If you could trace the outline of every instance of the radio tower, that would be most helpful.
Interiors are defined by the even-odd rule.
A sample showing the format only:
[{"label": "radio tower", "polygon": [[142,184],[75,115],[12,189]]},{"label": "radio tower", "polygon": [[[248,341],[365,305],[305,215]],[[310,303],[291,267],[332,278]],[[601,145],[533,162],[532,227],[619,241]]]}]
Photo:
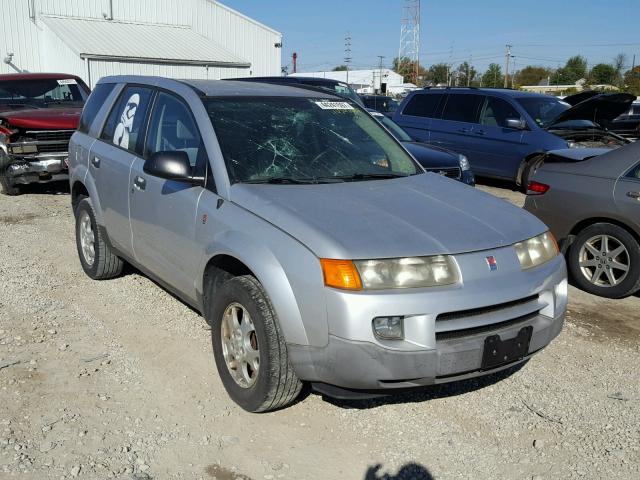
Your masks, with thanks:
[{"label": "radio tower", "polygon": [[398,59],[400,72],[410,72],[410,82],[417,84],[419,71],[420,24],[420,0],[404,0],[403,13],[401,22],[400,45]]}]

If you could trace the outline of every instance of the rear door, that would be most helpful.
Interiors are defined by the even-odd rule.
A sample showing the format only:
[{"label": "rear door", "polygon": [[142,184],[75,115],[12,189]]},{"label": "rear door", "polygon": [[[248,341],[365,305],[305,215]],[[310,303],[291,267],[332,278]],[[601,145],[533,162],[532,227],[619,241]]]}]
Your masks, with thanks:
[{"label": "rear door", "polygon": [[455,92],[447,94],[441,118],[433,118],[430,127],[430,143],[466,155],[473,165],[474,160],[472,156],[474,135],[473,130],[478,121],[481,107],[484,99],[483,95],[466,92]]},{"label": "rear door", "polygon": [[128,195],[130,168],[135,158],[142,150],[142,139],[139,134],[143,131],[146,113],[149,107],[153,90],[149,87],[130,85],[125,87],[109,113],[99,138],[92,146],[89,157],[89,170],[96,183],[104,224],[110,241],[118,250],[130,254],[132,250]]},{"label": "rear door", "polygon": [[626,176],[620,178],[616,183],[614,194],[616,204],[620,212],[629,224],[634,228],[636,232],[640,232],[640,163],[637,163]]},{"label": "rear door", "polygon": [[507,126],[507,119],[522,119],[520,114],[507,100],[489,95],[485,97],[481,107],[478,125],[473,128],[473,138],[468,157],[474,171],[481,175],[506,178],[515,178],[521,161],[524,157],[522,145],[524,136],[532,134],[529,130],[514,129]]},{"label": "rear door", "polygon": [[430,139],[430,127],[433,117],[438,115],[445,95],[441,92],[433,93],[428,93],[417,93],[410,97],[402,108],[402,111],[397,111],[393,117],[395,122],[399,124],[411,137],[414,141],[429,143]]},{"label": "rear door", "polygon": [[[195,241],[196,219],[198,203],[204,190],[203,185],[195,185],[155,177],[143,171],[145,159],[135,158],[132,168],[129,194],[131,209],[131,223],[133,235],[133,245],[137,261],[161,279],[186,296],[195,299],[195,281],[202,253]],[[185,151],[189,157],[193,175],[204,176],[207,172],[208,159],[196,122],[188,105],[180,98],[168,92],[159,91],[150,118],[145,145],[145,158],[159,151]]]}]

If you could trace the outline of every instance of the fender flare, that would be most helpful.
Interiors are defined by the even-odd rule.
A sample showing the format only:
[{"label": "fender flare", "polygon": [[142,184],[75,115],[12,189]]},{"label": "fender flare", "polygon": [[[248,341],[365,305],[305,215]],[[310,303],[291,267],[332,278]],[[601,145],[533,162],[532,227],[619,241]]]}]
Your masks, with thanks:
[{"label": "fender flare", "polygon": [[522,186],[522,176],[524,173],[525,169],[529,163],[535,158],[546,154],[546,152],[542,151],[532,153],[528,154],[521,162],[518,169],[516,176],[516,185]]},{"label": "fender flare", "polygon": [[299,306],[284,269],[275,255],[262,244],[257,242],[251,236],[235,231],[225,231],[214,237],[213,241],[205,250],[202,264],[203,269],[197,280],[196,289],[199,295],[203,295],[203,281],[205,269],[211,259],[219,255],[227,255],[235,258],[248,267],[264,288],[271,301],[287,343],[303,345],[308,345],[309,341],[300,310]]},{"label": "fender flare", "polygon": [[79,183],[84,186],[88,193],[93,206],[96,221],[99,225],[104,226],[103,214],[95,183],[92,177],[88,175],[88,171],[85,166],[78,166],[74,172],[72,177],[70,180],[71,190],[73,193],[73,188],[76,183]]}]

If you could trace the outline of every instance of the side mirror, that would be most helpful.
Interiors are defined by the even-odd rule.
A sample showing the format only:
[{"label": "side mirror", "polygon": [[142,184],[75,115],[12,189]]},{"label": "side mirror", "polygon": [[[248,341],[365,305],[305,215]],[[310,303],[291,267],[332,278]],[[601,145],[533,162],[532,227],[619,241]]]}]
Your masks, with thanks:
[{"label": "side mirror", "polygon": [[192,175],[192,168],[187,153],[180,151],[160,151],[151,155],[146,161],[143,167],[143,171],[148,174],[157,177],[182,182],[194,184],[204,182],[204,177]]},{"label": "side mirror", "polygon": [[525,120],[521,118],[515,119],[517,118],[510,118],[506,119],[506,128],[510,128],[514,129],[523,130],[527,128],[527,126]]}]

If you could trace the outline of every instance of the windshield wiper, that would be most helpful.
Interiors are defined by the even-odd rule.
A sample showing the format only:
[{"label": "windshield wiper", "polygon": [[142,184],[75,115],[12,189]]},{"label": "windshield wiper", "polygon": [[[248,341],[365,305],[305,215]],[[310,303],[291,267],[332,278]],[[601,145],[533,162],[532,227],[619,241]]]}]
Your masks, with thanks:
[{"label": "windshield wiper", "polygon": [[[269,178],[264,178],[251,180],[247,180],[240,183],[257,184],[308,184],[329,183],[333,180],[330,178],[323,178],[303,177],[299,178],[287,177],[273,177]],[[334,181],[344,181],[338,178]]]},{"label": "windshield wiper", "polygon": [[340,179],[346,181],[354,181],[376,179],[389,179],[405,177],[409,176],[409,174],[403,173],[397,173],[390,172],[386,173],[356,173],[347,175],[343,175],[331,177],[327,178]]}]

